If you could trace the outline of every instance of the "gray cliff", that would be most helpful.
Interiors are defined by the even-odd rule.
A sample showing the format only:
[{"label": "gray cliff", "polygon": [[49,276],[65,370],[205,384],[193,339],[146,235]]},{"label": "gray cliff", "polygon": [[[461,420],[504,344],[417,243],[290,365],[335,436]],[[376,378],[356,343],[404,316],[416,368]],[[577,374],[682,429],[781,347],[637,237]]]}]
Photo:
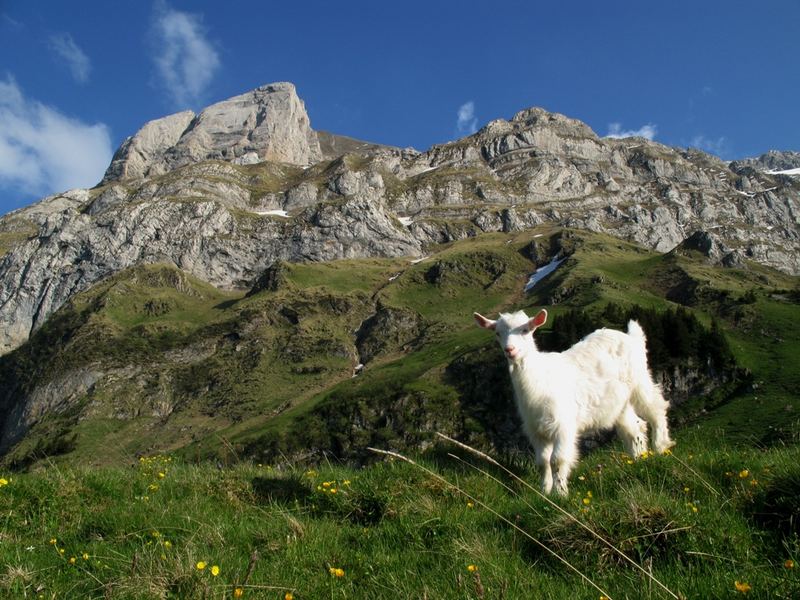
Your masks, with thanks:
[{"label": "gray cliff", "polygon": [[612,234],[666,253],[690,237],[713,261],[742,268],[749,259],[795,274],[800,273],[800,232],[798,228],[799,179],[771,174],[746,164],[727,164],[705,153],[672,148],[640,138],[602,139],[582,122],[535,107],[520,112],[510,120],[495,120],[471,136],[421,152],[375,145],[312,130],[303,105],[292,85],[278,82],[213,105],[196,115],[188,111],[150,122],[120,146],[101,184],[90,190],[74,190],[52,196],[0,218],[0,294],[0,354],[16,348],[70,297],[117,271],[142,263],[169,263],[221,288],[247,288],[275,261],[314,261],[373,256],[421,256],[427,246],[491,231],[517,231],[547,222]]}]

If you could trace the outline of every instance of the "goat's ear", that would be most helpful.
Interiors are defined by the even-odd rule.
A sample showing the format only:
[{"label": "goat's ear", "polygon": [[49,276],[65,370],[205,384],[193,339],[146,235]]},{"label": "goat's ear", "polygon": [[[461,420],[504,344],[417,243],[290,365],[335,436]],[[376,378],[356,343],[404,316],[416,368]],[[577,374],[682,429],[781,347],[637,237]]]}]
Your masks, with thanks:
[{"label": "goat's ear", "polygon": [[474,313],[474,317],[478,325],[483,328],[488,329],[495,329],[496,321],[490,320],[476,312]]},{"label": "goat's ear", "polygon": [[546,322],[547,318],[547,310],[543,309],[535,316],[529,320],[528,324],[531,330],[533,330],[541,326]]}]

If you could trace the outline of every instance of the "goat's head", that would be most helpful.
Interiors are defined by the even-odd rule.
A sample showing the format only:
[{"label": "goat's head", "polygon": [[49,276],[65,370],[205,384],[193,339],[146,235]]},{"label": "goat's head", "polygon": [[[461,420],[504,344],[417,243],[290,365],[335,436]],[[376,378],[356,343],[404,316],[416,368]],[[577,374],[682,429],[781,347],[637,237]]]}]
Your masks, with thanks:
[{"label": "goat's head", "polygon": [[478,325],[483,328],[495,331],[498,341],[508,360],[512,362],[519,361],[531,352],[537,352],[532,333],[547,321],[547,311],[543,309],[534,317],[530,319],[522,310],[509,314],[501,313],[498,320],[490,320],[475,312],[474,317]]}]

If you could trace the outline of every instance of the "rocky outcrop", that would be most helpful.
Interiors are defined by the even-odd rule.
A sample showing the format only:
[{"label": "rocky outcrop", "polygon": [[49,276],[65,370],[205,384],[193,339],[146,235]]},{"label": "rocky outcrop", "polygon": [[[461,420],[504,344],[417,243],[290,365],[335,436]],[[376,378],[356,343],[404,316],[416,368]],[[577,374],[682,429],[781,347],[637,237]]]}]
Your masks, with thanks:
[{"label": "rocky outcrop", "polygon": [[666,253],[700,230],[714,238],[706,253],[713,261],[737,267],[749,259],[795,274],[800,273],[800,181],[789,176],[773,175],[746,165],[735,168],[699,150],[682,151],[640,138],[602,139],[582,122],[538,108],[525,109],[509,120],[494,120],[471,136],[421,152],[363,143],[340,136],[315,133],[291,83],[270,84],[208,107],[198,115],[182,112],[148,124],[118,150],[101,187],[55,195],[0,219],[0,245],[8,249],[0,258],[0,354],[14,348],[71,296],[114,272],[139,263],[169,262],[219,287],[249,289],[262,272],[277,261],[315,261],[372,256],[420,255],[426,246],[493,231],[513,232],[549,223],[607,233]]},{"label": "rocky outcrop", "polygon": [[783,151],[771,150],[766,153],[758,157],[738,160],[731,162],[731,170],[738,171],[748,166],[749,167],[763,171],[786,171],[800,168],[800,152],[792,151]]},{"label": "rocky outcrop", "polygon": [[103,179],[103,183],[125,179],[159,175],[183,166],[211,159],[231,161],[247,164],[260,161],[273,161],[305,166],[321,160],[323,156],[316,133],[312,130],[304,105],[297,95],[294,85],[285,82],[270,84],[210,106],[196,116],[189,110],[147,123],[136,135],[127,139],[117,151]]}]

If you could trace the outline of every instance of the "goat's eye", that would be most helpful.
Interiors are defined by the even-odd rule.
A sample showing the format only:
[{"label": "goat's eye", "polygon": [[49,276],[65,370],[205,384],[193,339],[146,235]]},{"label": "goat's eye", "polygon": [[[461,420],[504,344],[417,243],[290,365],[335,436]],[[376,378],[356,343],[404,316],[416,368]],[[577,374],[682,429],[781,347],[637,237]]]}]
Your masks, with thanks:
[{"label": "goat's eye", "polygon": [[527,334],[531,331],[527,328],[524,328],[522,331],[523,334]]}]

